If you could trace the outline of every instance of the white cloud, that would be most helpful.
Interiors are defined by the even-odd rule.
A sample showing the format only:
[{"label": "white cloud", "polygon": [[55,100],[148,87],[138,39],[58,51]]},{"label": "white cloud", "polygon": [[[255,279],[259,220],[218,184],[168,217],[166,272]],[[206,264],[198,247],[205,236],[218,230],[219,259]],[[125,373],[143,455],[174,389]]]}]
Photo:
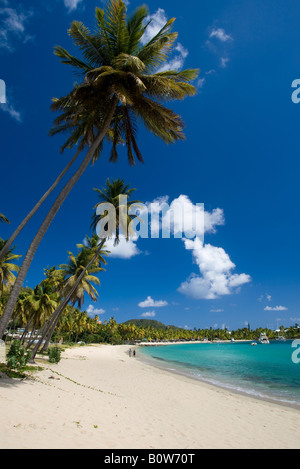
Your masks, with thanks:
[{"label": "white cloud", "polygon": [[210,312],[219,313],[224,311],[224,309],[211,309]]},{"label": "white cloud", "polygon": [[282,306],[277,306],[273,307],[267,306],[263,309],[266,311],[285,311],[289,308]]},{"label": "white cloud", "polygon": [[105,314],[106,311],[104,309],[100,308],[98,309],[93,306],[94,305],[89,305],[89,306],[86,311],[89,316],[93,318],[93,317]]},{"label": "white cloud", "polygon": [[82,1],[83,0],[64,0],[64,3],[69,12],[76,10],[78,6]]},{"label": "white cloud", "polygon": [[15,39],[22,39],[22,42],[25,43],[33,37],[27,34],[25,28],[25,24],[32,15],[32,11],[21,11],[20,7],[18,12],[16,9],[10,7],[8,2],[4,2],[5,7],[0,9],[0,47],[8,50],[13,52],[14,48],[13,43]]},{"label": "white cloud", "polygon": [[187,195],[181,195],[169,203],[169,196],[163,196],[156,199],[150,204],[147,204],[149,212],[151,209],[151,230],[152,236],[158,236],[163,227],[170,227],[171,234],[180,236],[181,232],[185,236],[191,238],[197,236],[202,238],[205,233],[216,233],[216,227],[225,224],[223,209],[216,208],[211,212],[205,211],[203,204],[193,204]]},{"label": "white cloud", "polygon": [[222,28],[218,28],[212,30],[209,37],[212,38],[216,38],[222,42],[232,41],[233,39],[231,35],[226,33],[224,29]]},{"label": "white cloud", "polygon": [[[160,30],[164,27],[168,20],[166,13],[164,9],[159,8],[154,14],[148,16],[145,20],[145,24],[151,21],[146,30],[141,40],[144,45],[150,41],[154,37],[158,34]],[[178,42],[173,50],[174,56],[170,58],[170,60],[162,65],[157,71],[161,72],[169,70],[174,70],[178,71],[183,68],[184,62],[189,53],[188,51],[182,44]]]},{"label": "white cloud", "polygon": [[188,56],[189,52],[188,51],[182,44],[178,42],[174,50],[178,52],[183,58],[184,59]]},{"label": "white cloud", "polygon": [[227,57],[221,57],[220,64],[220,65],[222,68],[226,68],[229,61],[229,58]]},{"label": "white cloud", "polygon": [[109,256],[114,258],[129,259],[140,254],[141,254],[141,252],[133,240],[126,241],[126,239],[121,237],[120,240],[119,245],[118,243],[115,247],[114,243],[114,239],[110,239],[106,241],[105,246],[105,250],[111,251],[110,252]]},{"label": "white cloud", "polygon": [[202,77],[204,78],[199,78],[197,81],[197,82],[196,86],[200,89],[202,89],[204,86],[206,82],[206,78]]},{"label": "white cloud", "polygon": [[261,295],[258,299],[259,302],[261,302],[265,301],[270,302],[272,299],[271,295],[270,295],[266,293],[266,294]]},{"label": "white cloud", "polygon": [[168,302],[163,300],[158,300],[156,301],[151,298],[151,296],[148,296],[147,299],[139,303],[138,306],[142,308],[157,307],[163,307],[168,305]]},{"label": "white cloud", "polygon": [[16,110],[14,106],[11,102],[11,100],[8,96],[6,99],[6,103],[0,105],[0,110],[7,113],[15,120],[20,123],[21,121],[22,123],[22,117],[20,112]]},{"label": "white cloud", "polygon": [[148,43],[152,38],[156,36],[166,23],[167,23],[168,19],[164,10],[160,8],[152,15],[148,15],[145,19],[145,21],[146,25],[149,21],[151,21],[140,41],[144,44]]},{"label": "white cloud", "polygon": [[201,275],[192,274],[187,280],[180,285],[178,291],[195,299],[215,299],[221,296],[231,294],[237,291],[238,287],[251,281],[251,277],[246,274],[233,274],[232,272],[236,265],[231,261],[229,256],[223,248],[216,247],[209,244],[204,244],[197,236],[194,240],[184,240],[185,248],[192,250],[195,263],[198,265]]},{"label": "white cloud", "polygon": [[148,318],[155,317],[156,315],[155,311],[151,311],[143,313],[139,316],[146,318]]},{"label": "white cloud", "polygon": [[180,43],[177,43],[176,47],[174,49],[176,52],[173,58],[172,58],[158,69],[158,72],[163,72],[168,70],[172,70],[179,71],[183,68],[185,60],[189,53],[187,49]]},{"label": "white cloud", "polygon": [[[226,32],[223,28],[213,28],[209,35],[209,39],[205,43],[206,47],[212,52],[218,56],[219,60],[219,66],[222,68],[226,68],[229,62],[229,53],[230,45],[233,41],[232,36]],[[215,69],[211,69],[207,74],[214,73]]]}]

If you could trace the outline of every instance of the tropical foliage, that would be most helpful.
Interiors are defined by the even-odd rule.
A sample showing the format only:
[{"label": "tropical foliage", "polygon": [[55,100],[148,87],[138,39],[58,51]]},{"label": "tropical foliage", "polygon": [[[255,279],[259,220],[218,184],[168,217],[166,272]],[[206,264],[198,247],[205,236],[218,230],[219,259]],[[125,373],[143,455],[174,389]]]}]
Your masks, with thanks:
[{"label": "tropical foliage", "polygon": [[20,292],[37,249],[61,206],[90,163],[98,157],[106,138],[110,139],[112,146],[110,160],[116,163],[118,156],[117,149],[119,144],[124,142],[127,148],[128,160],[131,165],[135,164],[135,158],[144,161],[137,143],[136,134],[138,122],[142,122],[147,129],[166,143],[173,143],[184,138],[183,128],[184,124],[180,116],[164,105],[164,103],[194,95],[197,89],[191,84],[198,74],[198,70],[191,69],[179,72],[172,70],[163,72],[159,70],[171,51],[177,36],[172,30],[174,19],[169,20],[154,37],[144,43],[142,39],[149,24],[144,23],[149,12],[145,6],[137,8],[133,15],[128,17],[125,3],[121,0],[110,0],[105,10],[97,7],[95,16],[96,28],[94,32],[78,21],[73,22],[69,30],[69,35],[81,53],[81,58],[75,57],[62,47],[57,46],[54,51],[64,64],[71,65],[82,80],[67,95],[54,101],[52,109],[60,113],[51,132],[52,135],[68,132],[69,136],[61,150],[77,146],[79,151],[88,149],[80,166],[60,192],[34,237],[25,256],[0,321],[0,337],[12,316]]},{"label": "tropical foliage", "polygon": [[[14,273],[18,272],[20,267],[14,262],[22,256],[20,255],[14,254],[14,247],[9,250],[5,256],[0,262],[0,295],[4,290],[9,291],[10,287],[14,284],[15,278]],[[0,250],[5,246],[6,242],[0,237]]]}]

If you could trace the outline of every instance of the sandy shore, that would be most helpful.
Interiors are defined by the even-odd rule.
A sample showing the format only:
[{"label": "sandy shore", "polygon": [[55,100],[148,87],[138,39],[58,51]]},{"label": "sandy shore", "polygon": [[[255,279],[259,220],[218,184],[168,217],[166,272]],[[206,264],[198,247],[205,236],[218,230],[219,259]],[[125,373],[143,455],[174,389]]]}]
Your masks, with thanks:
[{"label": "sandy shore", "polygon": [[0,384],[1,417],[0,422],[0,448],[48,448],[161,449],[248,448],[300,448],[300,411],[240,395],[152,367],[127,355],[128,346],[104,346],[75,347],[65,351],[59,364],[53,365],[44,360],[44,370],[35,374],[35,380],[19,381],[1,377]]}]

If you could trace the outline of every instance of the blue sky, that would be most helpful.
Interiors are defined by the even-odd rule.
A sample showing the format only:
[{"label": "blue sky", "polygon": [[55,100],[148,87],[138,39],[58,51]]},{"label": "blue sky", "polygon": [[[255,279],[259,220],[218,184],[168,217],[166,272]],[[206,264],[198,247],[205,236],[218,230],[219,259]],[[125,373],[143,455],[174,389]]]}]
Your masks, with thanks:
[{"label": "blue sky", "polygon": [[[195,239],[188,244],[179,239],[146,239],[126,246],[121,254],[128,258],[113,257],[109,259],[106,272],[102,274],[98,302],[92,304],[87,297],[83,308],[100,314],[103,320],[114,316],[118,322],[132,318],[147,317],[184,327],[243,327],[249,321],[252,327],[286,325],[300,321],[299,178],[299,142],[300,106],[291,101],[293,80],[300,78],[299,2],[293,1],[189,1],[184,8],[179,1],[159,0],[148,3],[152,20],[152,33],[169,18],[176,17],[175,29],[180,34],[168,64],[170,68],[201,68],[201,73],[196,83],[198,95],[171,106],[182,115],[186,125],[186,141],[167,146],[141,128],[137,137],[146,163],[129,168],[123,151],[117,164],[108,163],[108,152],[103,154],[95,166],[88,169],[66,201],[41,244],[27,277],[26,284],[34,287],[43,277],[43,267],[66,263],[68,250],[76,253],[76,245],[88,235],[92,210],[97,200],[92,188],[103,186],[107,177],[122,177],[136,190],[136,199],[149,202],[163,197],[170,204],[184,195],[189,204],[204,203],[209,225],[202,244]],[[12,221],[10,226],[1,226],[1,236],[6,238],[60,172],[73,153],[58,154],[63,138],[47,136],[54,118],[49,108],[52,97],[62,96],[70,90],[75,80],[72,70],[61,64],[53,54],[53,47],[58,44],[74,52],[67,30],[73,20],[78,19],[93,28],[94,7],[103,5],[101,1],[85,0],[24,1],[0,0],[0,78],[6,82],[7,104],[0,104],[1,140],[1,158],[0,211]],[[17,240],[17,252],[24,254],[55,194]],[[141,3],[132,0],[128,5],[129,11]]]}]

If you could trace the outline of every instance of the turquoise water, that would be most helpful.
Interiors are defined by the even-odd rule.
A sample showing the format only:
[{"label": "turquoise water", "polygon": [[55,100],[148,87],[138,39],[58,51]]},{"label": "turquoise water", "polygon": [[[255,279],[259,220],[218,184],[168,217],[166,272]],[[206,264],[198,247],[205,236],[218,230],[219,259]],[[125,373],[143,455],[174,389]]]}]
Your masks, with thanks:
[{"label": "turquoise water", "polygon": [[180,372],[193,378],[209,382],[213,384],[249,394],[258,397],[270,399],[293,405],[300,406],[300,364],[293,363],[292,356],[296,349],[292,347],[292,341],[281,342],[271,341],[270,344],[260,344],[252,347],[250,342],[227,343],[206,343],[141,347],[139,350],[144,357],[151,358],[152,363],[174,371]]}]

